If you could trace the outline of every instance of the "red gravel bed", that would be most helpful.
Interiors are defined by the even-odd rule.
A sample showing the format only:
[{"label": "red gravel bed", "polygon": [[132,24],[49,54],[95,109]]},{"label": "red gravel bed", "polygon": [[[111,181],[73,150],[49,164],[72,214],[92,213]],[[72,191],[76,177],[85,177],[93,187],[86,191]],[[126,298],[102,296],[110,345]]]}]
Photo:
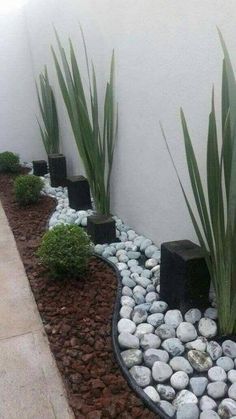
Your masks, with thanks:
[{"label": "red gravel bed", "polygon": [[142,401],[134,394],[121,374],[113,355],[111,335],[111,323],[117,285],[114,271],[104,263],[96,258],[92,258],[86,275],[77,280],[69,278],[59,281],[50,277],[40,264],[35,253],[45,229],[48,218],[55,206],[55,201],[48,197],[41,197],[39,204],[20,209],[14,199],[13,192],[13,176],[0,174],[0,197],[12,230],[42,318],[52,351],[66,386],[69,402],[74,412],[76,418],[82,419],[119,418],[140,418],[151,419],[157,417],[142,405]]}]

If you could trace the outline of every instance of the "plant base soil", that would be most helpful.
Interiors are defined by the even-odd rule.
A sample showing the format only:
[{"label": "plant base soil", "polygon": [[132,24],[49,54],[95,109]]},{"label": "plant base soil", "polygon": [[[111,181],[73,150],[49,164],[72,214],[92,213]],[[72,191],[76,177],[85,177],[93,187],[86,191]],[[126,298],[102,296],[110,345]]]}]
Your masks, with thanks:
[{"label": "plant base soil", "polygon": [[56,204],[55,200],[45,196],[41,198],[38,204],[22,208],[15,201],[13,191],[13,175],[0,174],[0,197],[19,250],[49,341],[51,348],[64,381],[67,392],[69,403],[73,410],[76,418],[81,419],[119,418],[123,419],[134,418],[154,419],[156,415],[143,406],[142,401],[134,394],[123,377],[115,360],[113,354],[111,334],[111,324],[117,285],[116,276],[112,269],[103,262],[95,257],[91,258],[86,275],[78,279],[68,278],[61,280],[54,280],[43,268],[35,254],[45,230],[48,219]]}]

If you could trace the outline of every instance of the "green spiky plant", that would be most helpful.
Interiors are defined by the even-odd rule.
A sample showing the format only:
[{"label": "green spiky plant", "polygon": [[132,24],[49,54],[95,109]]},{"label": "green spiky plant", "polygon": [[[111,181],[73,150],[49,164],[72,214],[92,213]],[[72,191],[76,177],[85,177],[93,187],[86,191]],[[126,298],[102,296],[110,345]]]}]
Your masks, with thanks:
[{"label": "green spiky plant", "polygon": [[184,197],[192,222],[200,244],[204,251],[206,260],[216,294],[220,334],[229,335],[236,332],[236,82],[228,51],[222,35],[219,30],[220,39],[224,54],[222,80],[222,141],[219,141],[219,135],[217,131],[214,101],[214,90],[212,96],[211,111],[209,117],[209,122],[207,146],[207,192],[204,191],[202,180],[183,110],[181,108],[181,119],[185,145],[187,164],[198,217],[187,196],[173,159],[162,127],[162,132],[183,193]]},{"label": "green spiky plant", "polygon": [[37,118],[39,126],[42,140],[47,154],[55,154],[59,153],[59,132],[57,111],[55,99],[53,91],[49,81],[46,65],[44,68],[44,72],[40,73],[39,78],[39,88],[36,82],[36,87],[39,106],[43,123],[43,126]]},{"label": "green spiky plant", "polygon": [[93,62],[92,65],[92,71],[91,75],[86,45],[82,29],[81,34],[84,48],[88,82],[88,93],[89,99],[87,100],[79,63],[77,61],[75,51],[71,41],[69,38],[70,57],[68,58],[58,36],[57,32],[55,31],[63,68],[61,68],[56,53],[52,47],[52,51],[60,87],[69,117],[79,153],[84,165],[85,170],[90,186],[95,203],[96,209],[99,213],[106,215],[110,213],[110,181],[114,149],[117,136],[117,128],[118,124],[117,111],[117,106],[114,105],[114,53],[113,51],[110,68],[110,78],[106,86],[105,96],[103,110],[103,120],[102,129],[100,126],[100,112],[98,100],[96,76]]}]

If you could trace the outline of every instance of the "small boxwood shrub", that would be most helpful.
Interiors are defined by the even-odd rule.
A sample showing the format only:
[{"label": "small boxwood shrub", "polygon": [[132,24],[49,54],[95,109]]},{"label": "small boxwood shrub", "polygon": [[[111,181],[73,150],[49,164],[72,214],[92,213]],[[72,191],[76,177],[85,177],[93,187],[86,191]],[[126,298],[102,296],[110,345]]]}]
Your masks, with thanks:
[{"label": "small boxwood shrub", "polygon": [[89,237],[83,229],[76,225],[57,225],[43,236],[42,242],[37,253],[42,263],[50,272],[55,277],[63,277],[67,276],[72,277],[77,277],[86,270],[89,259],[91,255],[92,247]]},{"label": "small boxwood shrub", "polygon": [[40,193],[44,185],[42,180],[38,177],[33,175],[26,175],[22,176],[18,176],[15,181],[14,186],[15,197],[17,202],[21,205],[23,206],[35,203],[37,203],[40,197]]},{"label": "small boxwood shrub", "polygon": [[0,153],[0,172],[5,172],[16,173],[19,169],[20,165],[19,164],[19,156],[10,151],[7,151]]}]

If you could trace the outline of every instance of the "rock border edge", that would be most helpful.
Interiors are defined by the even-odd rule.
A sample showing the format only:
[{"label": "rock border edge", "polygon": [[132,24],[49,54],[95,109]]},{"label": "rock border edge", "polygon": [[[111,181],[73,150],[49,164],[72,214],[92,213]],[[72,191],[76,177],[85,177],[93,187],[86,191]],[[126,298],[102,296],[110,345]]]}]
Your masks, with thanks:
[{"label": "rock border edge", "polygon": [[117,362],[121,371],[129,386],[143,402],[147,408],[164,419],[170,419],[170,417],[147,396],[144,392],[137,384],[130,374],[128,369],[125,364],[120,354],[120,350],[118,342],[118,331],[117,326],[119,319],[119,313],[121,306],[120,302],[122,294],[122,281],[120,273],[117,267],[113,263],[102,256],[95,253],[94,252],[94,256],[101,260],[112,268],[116,275],[117,279],[117,289],[112,318],[112,343],[114,355]]}]

